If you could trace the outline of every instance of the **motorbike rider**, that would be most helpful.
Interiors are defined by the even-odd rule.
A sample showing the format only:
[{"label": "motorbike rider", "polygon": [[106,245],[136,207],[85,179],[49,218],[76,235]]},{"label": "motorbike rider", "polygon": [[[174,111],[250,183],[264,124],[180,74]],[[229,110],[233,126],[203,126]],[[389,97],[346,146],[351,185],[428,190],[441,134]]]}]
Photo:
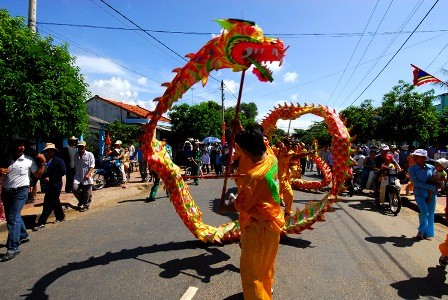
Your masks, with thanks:
[{"label": "motorbike rider", "polygon": [[[377,198],[380,196],[380,184],[381,166],[385,163],[387,154],[389,154],[390,150],[389,146],[387,145],[382,145],[380,149],[380,153],[375,157],[375,173],[373,182],[374,184],[374,197]],[[398,163],[394,160],[392,155],[392,160],[391,162],[400,173],[401,169]]]},{"label": "motorbike rider", "polygon": [[126,177],[127,179],[126,174],[124,168],[125,153],[125,149],[120,145],[122,145],[122,141],[121,140],[117,140],[114,145],[115,147],[114,151],[112,152],[115,160],[116,159],[119,160],[119,167],[120,171],[122,174],[123,181],[122,182],[122,187],[125,188],[126,188],[126,181],[127,183]]},{"label": "motorbike rider", "polygon": [[[398,164],[394,163],[393,164],[394,159],[392,153],[391,155],[390,153],[385,156],[384,161],[380,168],[381,172],[380,177],[380,201],[380,205],[384,204],[385,200],[386,190],[387,185],[389,185],[389,180],[388,171],[391,170],[395,169],[398,173],[400,170]],[[400,187],[400,183],[398,179],[398,178],[395,177],[395,186],[396,186]]]},{"label": "motorbike rider", "polygon": [[364,159],[362,170],[361,190],[359,191],[362,192],[365,188],[370,189],[371,183],[373,179],[375,166],[375,162],[376,152],[372,150],[369,154],[367,158]]}]

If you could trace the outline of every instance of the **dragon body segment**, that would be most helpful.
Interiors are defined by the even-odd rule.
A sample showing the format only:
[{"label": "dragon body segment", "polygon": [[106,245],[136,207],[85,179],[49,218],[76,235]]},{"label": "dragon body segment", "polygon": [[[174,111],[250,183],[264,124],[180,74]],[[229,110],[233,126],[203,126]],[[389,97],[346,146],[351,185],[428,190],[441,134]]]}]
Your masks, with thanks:
[{"label": "dragon body segment", "polygon": [[[156,99],[158,103],[145,133],[142,138],[142,145],[144,156],[150,167],[162,179],[168,190],[174,207],[186,226],[196,238],[204,242],[214,243],[231,242],[239,240],[240,236],[240,229],[238,221],[233,221],[216,227],[203,223],[201,210],[195,203],[182,177],[180,168],[175,165],[162,145],[155,137],[155,128],[162,115],[192,86],[199,81],[205,86],[210,71],[228,68],[236,72],[246,70],[253,64],[255,75],[262,81],[272,81],[271,72],[264,66],[265,62],[279,61],[281,65],[286,50],[279,39],[265,37],[261,29],[252,22],[232,19],[216,21],[226,30],[219,36],[214,38],[204,45],[197,53],[186,55],[189,60],[185,66],[174,70],[176,74],[172,82],[163,84],[167,89],[161,97]],[[332,196],[337,195],[343,175],[347,172],[345,168],[347,157],[343,156],[346,151],[335,157],[335,168],[344,166],[333,179],[333,188],[330,194],[326,195],[320,202],[311,203],[288,218],[283,233],[298,233],[310,227],[312,223],[322,218],[323,214],[331,204]],[[283,118],[298,118],[307,109],[323,117],[331,130],[335,145],[342,148],[349,144],[350,138],[338,116],[333,112],[322,107],[316,108],[309,106],[300,108],[293,106],[284,106],[275,109],[263,122],[266,131],[273,130],[278,119]]]}]

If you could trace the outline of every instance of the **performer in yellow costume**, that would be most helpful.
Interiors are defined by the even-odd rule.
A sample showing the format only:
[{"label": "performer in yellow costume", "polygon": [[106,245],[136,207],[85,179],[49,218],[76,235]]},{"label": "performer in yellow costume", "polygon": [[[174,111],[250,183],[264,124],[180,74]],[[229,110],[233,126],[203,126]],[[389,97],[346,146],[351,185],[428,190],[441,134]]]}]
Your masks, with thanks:
[{"label": "performer in yellow costume", "polygon": [[[295,160],[291,160],[290,163],[290,171],[291,169],[290,176],[292,178],[301,179],[302,175],[302,170],[300,162],[301,161],[297,159]],[[297,154],[301,153],[302,151],[300,146],[298,145],[300,144],[294,144],[292,148],[293,151]]]},{"label": "performer in yellow costume", "polygon": [[292,143],[289,139],[284,139],[281,144],[278,153],[278,173],[280,184],[280,197],[283,201],[285,205],[285,215],[290,215],[294,212],[292,210],[293,196],[293,191],[290,183],[291,175],[290,162],[291,164],[291,158],[297,154],[292,150]]},{"label": "performer in yellow costume", "polygon": [[[235,152],[232,159],[232,162],[235,162],[237,165],[235,173],[242,176],[246,174],[252,168],[254,163],[252,161],[248,156],[246,156],[244,152],[237,143],[235,146]],[[266,147],[266,154],[274,156],[274,153],[270,146],[269,139],[265,136],[263,136],[263,141]],[[234,127],[235,132],[240,132],[244,130],[240,122],[236,121],[239,122]],[[237,185],[239,191],[241,187],[241,182],[240,177],[235,177],[235,182]],[[260,130],[258,131],[263,132],[263,128],[259,125],[255,124],[254,128]]]},{"label": "performer in yellow costume", "polygon": [[294,197],[293,192],[291,185],[291,166],[302,157],[306,156],[313,152],[302,152],[301,148],[299,148],[298,153],[292,149],[292,141],[286,138],[285,138],[280,145],[277,156],[278,159],[279,171],[278,173],[280,185],[280,197],[283,201],[285,205],[285,217],[293,214],[292,208],[293,198]]},{"label": "performer in yellow costume", "polygon": [[236,135],[236,142],[245,156],[249,158],[253,165],[240,180],[241,185],[238,196],[234,204],[239,213],[239,220],[241,231],[241,247],[240,270],[244,299],[272,299],[271,289],[274,278],[274,266],[279,244],[281,230],[284,225],[284,216],[280,204],[278,180],[278,165],[275,156],[267,154],[261,131],[250,127]]}]

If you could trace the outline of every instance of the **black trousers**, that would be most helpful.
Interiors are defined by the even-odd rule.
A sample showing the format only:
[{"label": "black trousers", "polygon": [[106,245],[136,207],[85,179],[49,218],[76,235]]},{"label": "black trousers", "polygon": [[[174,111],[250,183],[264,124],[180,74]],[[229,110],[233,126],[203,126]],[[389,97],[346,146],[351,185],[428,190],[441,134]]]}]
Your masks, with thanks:
[{"label": "black trousers", "polygon": [[40,216],[38,221],[38,225],[45,225],[50,214],[54,211],[54,214],[57,220],[62,221],[65,217],[65,215],[60,201],[60,197],[61,189],[55,187],[51,185],[47,185],[43,203],[43,210]]},{"label": "black trousers", "polygon": [[75,169],[73,168],[68,167],[66,170],[66,179],[65,188],[65,192],[68,193],[72,192],[72,189],[74,178]]}]

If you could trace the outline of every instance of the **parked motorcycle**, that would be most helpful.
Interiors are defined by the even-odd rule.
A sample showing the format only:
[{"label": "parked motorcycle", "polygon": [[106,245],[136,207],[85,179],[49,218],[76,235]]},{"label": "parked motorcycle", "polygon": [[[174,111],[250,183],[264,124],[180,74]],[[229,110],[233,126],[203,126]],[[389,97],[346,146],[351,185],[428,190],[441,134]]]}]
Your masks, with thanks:
[{"label": "parked motorcycle", "polygon": [[122,184],[123,180],[123,176],[119,168],[121,162],[117,159],[114,159],[110,157],[103,157],[105,158],[100,158],[96,160],[94,173],[93,176],[93,190],[99,190],[103,188],[107,185],[108,186],[114,186]]}]

